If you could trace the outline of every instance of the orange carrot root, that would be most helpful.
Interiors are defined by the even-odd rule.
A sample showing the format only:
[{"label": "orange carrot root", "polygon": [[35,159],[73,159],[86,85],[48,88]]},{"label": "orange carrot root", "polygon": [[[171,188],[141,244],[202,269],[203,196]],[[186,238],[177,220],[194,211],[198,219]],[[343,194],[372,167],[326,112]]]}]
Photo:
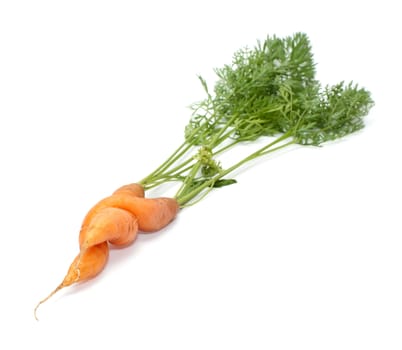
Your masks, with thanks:
[{"label": "orange carrot root", "polygon": [[109,252],[108,242],[117,246],[125,246],[131,244],[136,238],[139,230],[147,232],[156,231],[164,227],[174,219],[179,209],[178,202],[172,198],[144,198],[144,188],[138,184],[129,184],[119,188],[110,196],[103,199],[92,208],[85,217],[82,224],[79,236],[80,252],[71,264],[67,273],[62,283],[35,307],[34,312],[36,320],[38,307],[60,290],[75,283],[86,281],[94,277],[103,270],[108,258]]}]

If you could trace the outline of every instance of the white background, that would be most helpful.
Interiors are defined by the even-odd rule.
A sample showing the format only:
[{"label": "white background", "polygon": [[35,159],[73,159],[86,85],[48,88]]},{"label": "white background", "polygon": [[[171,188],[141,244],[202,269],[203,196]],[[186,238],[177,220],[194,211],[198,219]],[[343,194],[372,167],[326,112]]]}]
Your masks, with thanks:
[{"label": "white background", "polygon": [[[402,349],[402,316],[401,133],[401,24],[397,1],[186,1],[4,1],[0,1],[0,182],[1,230],[0,349],[72,348],[155,349]],[[325,84],[354,80],[371,91],[376,104],[368,117],[365,130],[322,148],[295,148],[267,158],[237,173],[238,184],[214,192],[197,205],[182,211],[173,224],[159,233],[143,235],[128,249],[113,250],[106,269],[96,280],[62,291],[39,309],[39,323],[33,317],[33,307],[61,281],[76,251],[80,222],[89,208],[122,184],[137,181],[154,169],[180,142],[191,111],[186,107],[204,96],[196,74],[202,74],[212,85],[214,68],[230,62],[233,52],[269,35],[287,36],[298,31],[307,33],[313,46],[319,79]]]}]

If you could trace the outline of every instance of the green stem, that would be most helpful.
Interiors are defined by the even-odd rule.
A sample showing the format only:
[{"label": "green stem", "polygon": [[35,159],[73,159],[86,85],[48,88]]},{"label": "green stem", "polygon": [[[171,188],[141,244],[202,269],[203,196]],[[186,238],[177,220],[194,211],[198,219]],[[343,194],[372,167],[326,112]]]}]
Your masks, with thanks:
[{"label": "green stem", "polygon": [[161,178],[165,177],[164,171],[167,169],[185,154],[192,146],[186,142],[183,142],[162,164],[151,173],[140,181],[139,183],[143,185],[145,189],[150,189],[148,188],[154,187],[154,183]]},{"label": "green stem", "polygon": [[[230,127],[231,127],[233,122],[237,117],[236,115],[232,115],[231,117],[226,123],[224,127],[220,129],[218,133],[214,135],[208,146],[212,149],[219,145],[220,144],[234,133],[234,129],[230,130],[225,134],[223,133]],[[217,120],[218,122],[221,118],[221,117]]]},{"label": "green stem", "polygon": [[192,203],[189,204],[190,201],[201,193],[204,189],[213,187],[213,184],[218,180],[222,178],[243,165],[248,162],[272,152],[282,149],[288,146],[296,143],[295,138],[288,142],[273,148],[272,147],[281,142],[291,137],[292,133],[291,132],[287,132],[272,142],[268,144],[251,154],[241,160],[230,167],[222,171],[217,175],[209,180],[204,182],[200,185],[190,191],[186,193],[178,192],[175,197],[181,207],[192,205]]},{"label": "green stem", "polygon": [[186,192],[193,182],[193,181],[197,174],[201,166],[201,163],[198,161],[192,168],[188,176],[186,176],[181,186],[177,192],[175,196],[177,198],[180,196],[185,195]]}]

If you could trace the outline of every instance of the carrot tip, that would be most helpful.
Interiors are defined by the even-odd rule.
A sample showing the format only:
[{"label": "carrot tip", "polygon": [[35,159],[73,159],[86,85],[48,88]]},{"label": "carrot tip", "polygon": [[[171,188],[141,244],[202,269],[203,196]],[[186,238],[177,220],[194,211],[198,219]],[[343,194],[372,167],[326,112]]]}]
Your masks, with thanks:
[{"label": "carrot tip", "polygon": [[39,318],[37,316],[37,311],[40,305],[47,301],[49,299],[56,293],[65,286],[62,284],[61,284],[45,298],[39,302],[36,306],[34,310],[34,316],[37,321],[39,321]]}]

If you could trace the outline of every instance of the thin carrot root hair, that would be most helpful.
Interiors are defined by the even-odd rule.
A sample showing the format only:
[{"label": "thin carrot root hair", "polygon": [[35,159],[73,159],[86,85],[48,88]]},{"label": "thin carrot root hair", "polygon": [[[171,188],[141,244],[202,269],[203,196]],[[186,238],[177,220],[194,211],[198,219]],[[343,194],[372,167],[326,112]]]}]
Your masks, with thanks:
[{"label": "thin carrot root hair", "polygon": [[34,310],[34,316],[36,320],[40,320],[39,319],[37,315],[37,311],[40,305],[47,301],[49,299],[60,290],[65,287],[61,283],[57,288],[52,291],[48,296],[40,301],[36,306]]}]

